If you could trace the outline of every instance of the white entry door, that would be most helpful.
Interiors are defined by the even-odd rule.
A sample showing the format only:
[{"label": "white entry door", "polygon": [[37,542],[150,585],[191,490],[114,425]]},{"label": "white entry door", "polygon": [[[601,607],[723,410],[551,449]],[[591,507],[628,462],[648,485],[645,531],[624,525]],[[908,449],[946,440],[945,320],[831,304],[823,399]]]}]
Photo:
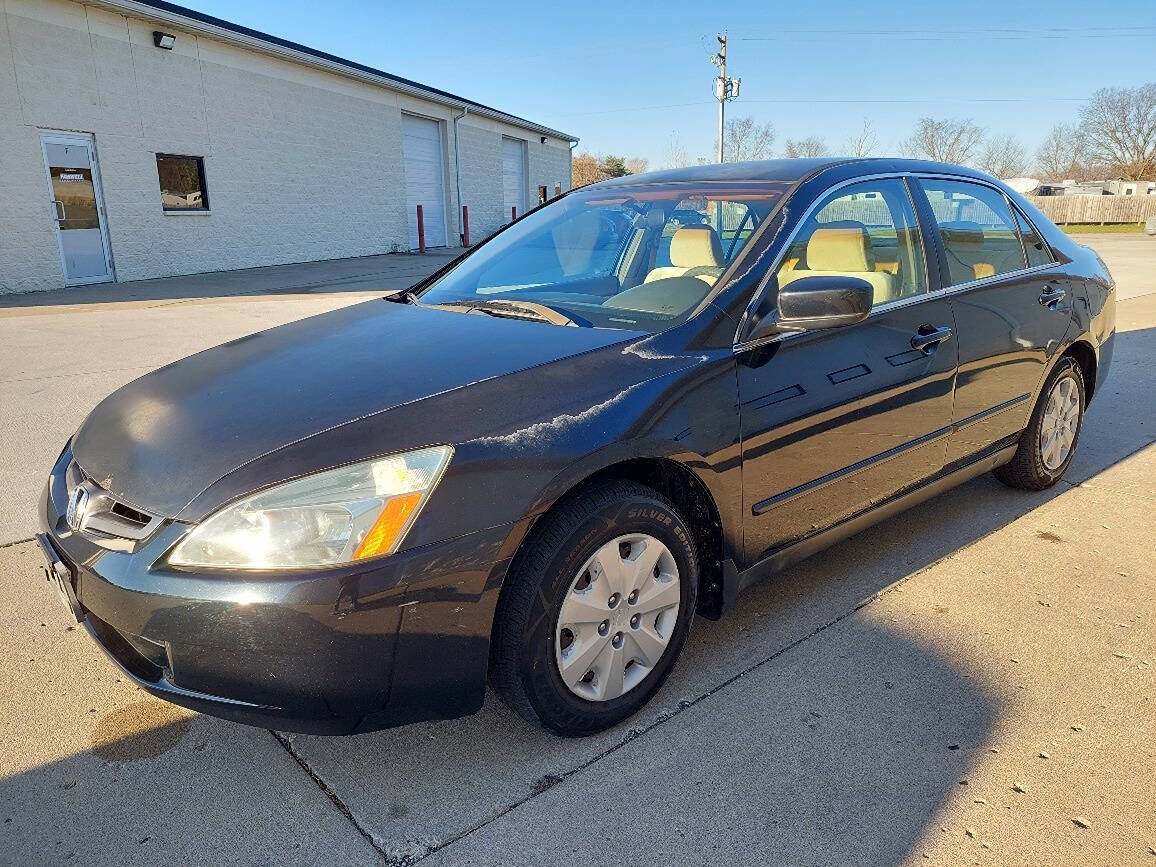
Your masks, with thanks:
[{"label": "white entry door", "polygon": [[516,209],[517,217],[526,212],[526,183],[525,142],[517,139],[503,138],[503,175],[504,209],[503,222],[511,221],[512,209]]},{"label": "white entry door", "polygon": [[92,136],[85,134],[44,132],[40,135],[50,195],[47,202],[57,235],[66,285],[78,285],[111,281],[113,277],[99,176]]},{"label": "white entry door", "polygon": [[445,199],[444,165],[440,122],[409,115],[402,115],[403,149],[410,248],[418,249],[417,205],[422,205],[426,247],[443,247],[447,245],[447,229]]}]

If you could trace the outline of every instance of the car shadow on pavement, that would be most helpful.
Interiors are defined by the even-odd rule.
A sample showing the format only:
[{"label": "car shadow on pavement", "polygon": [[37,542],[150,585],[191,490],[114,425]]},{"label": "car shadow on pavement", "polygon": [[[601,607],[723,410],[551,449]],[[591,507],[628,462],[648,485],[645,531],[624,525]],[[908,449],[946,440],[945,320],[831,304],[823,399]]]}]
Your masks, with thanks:
[{"label": "car shadow on pavement", "polygon": [[[734,610],[717,623],[697,619],[682,660],[651,705],[629,722],[595,737],[566,741],[532,729],[491,698],[477,716],[342,738],[283,736],[280,742],[313,777],[301,783],[323,789],[349,832],[400,862],[437,852],[436,859],[487,861],[494,850],[469,854],[495,834],[512,833],[504,861],[518,863],[563,858],[589,860],[590,822],[604,850],[649,862],[713,859],[719,839],[742,840],[745,861],[874,863],[899,861],[928,833],[937,811],[975,766],[1015,689],[930,647],[901,622],[878,622],[867,602],[916,572],[997,531],[1049,501],[1156,441],[1156,407],[1117,387],[1144,381],[1134,368],[1156,357],[1156,328],[1119,334],[1113,373],[1091,407],[1068,481],[1039,494],[1008,490],[988,474],[893,518],[743,593]],[[257,826],[265,812],[223,801],[238,788],[228,760],[254,774],[251,740],[272,735],[195,717],[196,737],[185,737],[165,754],[124,761],[125,775],[111,774],[88,752],[0,780],[0,845],[9,853],[27,837],[109,862],[123,855],[95,845],[89,823],[152,820],[169,834],[226,835],[242,832],[236,810]],[[151,732],[127,735],[122,755],[140,753]],[[31,862],[62,859],[56,849],[29,852]],[[168,852],[190,851],[190,840],[173,837]],[[32,832],[43,816],[53,816],[53,830]],[[134,786],[108,784],[109,776],[133,777]],[[132,856],[137,840],[113,840]],[[78,779],[84,784],[67,789],[57,781]],[[214,761],[199,758],[206,742]],[[1041,538],[1040,557],[1053,543]]]}]

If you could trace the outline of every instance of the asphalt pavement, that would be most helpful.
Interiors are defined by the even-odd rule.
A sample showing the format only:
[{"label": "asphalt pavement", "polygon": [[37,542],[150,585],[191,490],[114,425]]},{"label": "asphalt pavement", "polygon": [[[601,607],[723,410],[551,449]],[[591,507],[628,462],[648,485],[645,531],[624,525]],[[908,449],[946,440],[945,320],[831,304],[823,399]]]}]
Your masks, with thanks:
[{"label": "asphalt pavement", "polygon": [[[68,627],[55,595],[39,574],[39,551],[27,539],[26,500],[73,426],[104,393],[138,374],[203,346],[365,296],[325,291],[13,307],[0,310],[0,444],[6,454],[0,524],[9,539],[0,552],[0,861],[16,864],[327,863],[715,863],[1156,864],[1156,566],[1156,284],[1156,238],[1148,248],[1125,246],[1134,266],[1102,253],[1122,285],[1113,373],[1091,407],[1075,459],[1064,482],[1040,494],[1010,491],[987,475],[889,520],[742,594],[735,611],[720,622],[696,621],[683,657],[665,687],[637,718],[591,739],[563,740],[532,730],[493,699],[474,717],[343,738],[295,736],[238,726],[174,708],[129,685],[80,630]],[[80,369],[67,349],[82,334],[97,334],[119,350],[94,370]]]}]

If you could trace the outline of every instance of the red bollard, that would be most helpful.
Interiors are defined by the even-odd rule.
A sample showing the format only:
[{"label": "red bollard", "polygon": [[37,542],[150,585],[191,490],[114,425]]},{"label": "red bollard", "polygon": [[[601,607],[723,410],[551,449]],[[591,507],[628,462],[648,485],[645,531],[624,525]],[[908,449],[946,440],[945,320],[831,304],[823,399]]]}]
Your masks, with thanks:
[{"label": "red bollard", "polygon": [[511,221],[515,221],[517,218],[517,210],[516,206],[511,206]]},{"label": "red bollard", "polygon": [[424,221],[422,204],[416,205],[417,217],[417,226],[419,253],[424,254],[426,250],[425,242]]},{"label": "red bollard", "polygon": [[468,247],[470,246],[468,206],[462,205],[462,212],[463,238],[463,246]]}]

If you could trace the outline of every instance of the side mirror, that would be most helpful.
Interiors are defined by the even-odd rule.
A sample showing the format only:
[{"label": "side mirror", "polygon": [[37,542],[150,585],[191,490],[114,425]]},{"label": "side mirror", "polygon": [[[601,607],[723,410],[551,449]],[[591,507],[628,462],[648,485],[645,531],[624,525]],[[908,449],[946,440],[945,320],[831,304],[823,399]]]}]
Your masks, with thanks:
[{"label": "side mirror", "polygon": [[860,278],[836,275],[806,277],[794,281],[779,289],[777,300],[777,310],[758,322],[746,339],[753,340],[777,333],[824,329],[851,325],[863,321],[871,312],[874,292],[872,284]]}]

